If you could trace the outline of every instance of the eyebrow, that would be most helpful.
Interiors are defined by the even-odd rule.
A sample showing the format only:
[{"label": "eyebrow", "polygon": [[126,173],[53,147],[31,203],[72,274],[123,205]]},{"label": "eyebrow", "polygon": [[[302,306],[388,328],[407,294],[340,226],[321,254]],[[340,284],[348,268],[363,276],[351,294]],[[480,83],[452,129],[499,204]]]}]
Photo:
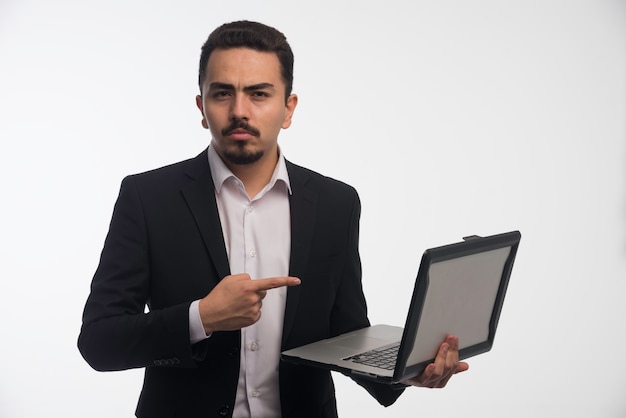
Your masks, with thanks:
[{"label": "eyebrow", "polygon": [[[259,83],[254,85],[246,86],[242,89],[246,92],[261,90],[265,90],[269,89],[272,90],[274,89],[274,85],[270,83]],[[231,84],[219,82],[212,82],[209,86],[209,90],[213,90],[217,89],[235,91],[235,86]]]}]

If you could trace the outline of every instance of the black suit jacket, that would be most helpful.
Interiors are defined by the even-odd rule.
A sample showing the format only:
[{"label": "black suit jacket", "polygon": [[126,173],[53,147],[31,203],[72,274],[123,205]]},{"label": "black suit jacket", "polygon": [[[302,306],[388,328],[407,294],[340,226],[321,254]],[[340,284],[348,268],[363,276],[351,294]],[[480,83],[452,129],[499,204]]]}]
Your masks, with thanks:
[{"label": "black suit jacket", "polygon": [[[216,332],[210,338],[195,345],[190,345],[188,312],[190,303],[207,295],[219,281],[230,273],[206,150],[195,158],[155,170],[125,178],[122,184],[98,267],[85,308],[78,346],[85,360],[96,370],[119,370],[145,367],[145,380],[136,413],[138,417],[184,417],[231,416],[234,403],[239,370],[240,332]],[[290,198],[291,234],[290,275],[301,278],[302,285],[288,288],[282,342],[283,350],[369,325],[361,282],[361,270],[358,249],[358,228],[360,204],[356,191],[349,186],[287,162],[292,191]],[[332,380],[328,371],[281,362],[279,371],[281,404],[284,417],[335,417],[337,413]],[[402,391],[380,385],[358,381],[384,405],[392,404]]]}]

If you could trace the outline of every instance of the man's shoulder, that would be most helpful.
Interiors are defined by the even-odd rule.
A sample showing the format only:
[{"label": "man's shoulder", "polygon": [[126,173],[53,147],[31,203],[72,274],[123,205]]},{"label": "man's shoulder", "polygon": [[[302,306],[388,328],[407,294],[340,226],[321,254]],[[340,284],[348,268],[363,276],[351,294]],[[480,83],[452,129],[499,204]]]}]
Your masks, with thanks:
[{"label": "man's shoulder", "polygon": [[172,178],[177,178],[185,174],[193,176],[198,175],[209,170],[208,160],[206,156],[206,150],[194,157],[162,166],[145,171],[132,174],[126,177],[141,181],[163,181]]},{"label": "man's shoulder", "polygon": [[286,161],[288,171],[292,185],[292,187],[296,187],[302,186],[315,189],[326,192],[333,192],[343,194],[356,195],[357,193],[354,187],[340,180],[327,176],[308,168]]},{"label": "man's shoulder", "polygon": [[122,180],[121,189],[131,188],[136,190],[144,196],[169,196],[173,193],[179,193],[181,189],[185,187],[197,179],[206,175],[210,176],[210,171],[205,151],[196,157],[188,159],[145,171],[128,175]]}]

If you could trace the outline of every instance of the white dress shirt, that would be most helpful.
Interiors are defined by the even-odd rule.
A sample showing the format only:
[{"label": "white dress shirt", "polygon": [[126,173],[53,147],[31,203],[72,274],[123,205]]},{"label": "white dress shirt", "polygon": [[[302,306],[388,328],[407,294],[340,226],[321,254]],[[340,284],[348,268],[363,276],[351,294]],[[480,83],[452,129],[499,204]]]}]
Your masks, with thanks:
[{"label": "white dress shirt", "polygon": [[[213,148],[209,146],[208,157],[215,188],[215,192],[230,268],[232,274],[248,273],[252,279],[287,276],[289,271],[290,247],[290,217],[289,204],[290,184],[283,155],[279,151],[279,160],[270,181],[260,193],[250,200],[241,181],[228,169]],[[269,290],[263,301],[261,318],[258,322],[241,330],[240,372],[235,406],[233,413],[233,418],[279,418],[281,414],[279,391],[278,369],[287,289],[283,287]],[[199,301],[194,301],[189,310],[191,338],[192,344],[208,337],[204,331],[198,308]]]}]

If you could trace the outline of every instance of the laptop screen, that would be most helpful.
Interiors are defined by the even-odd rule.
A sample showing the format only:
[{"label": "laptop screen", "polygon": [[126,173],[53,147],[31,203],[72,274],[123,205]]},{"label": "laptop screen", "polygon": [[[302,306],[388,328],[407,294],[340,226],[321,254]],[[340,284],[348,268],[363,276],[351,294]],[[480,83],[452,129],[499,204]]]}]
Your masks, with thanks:
[{"label": "laptop screen", "polygon": [[463,359],[490,350],[493,344],[496,328],[520,238],[518,231],[497,236],[477,239],[428,250],[424,253],[418,276],[410,310],[404,330],[402,350],[399,357],[400,367],[396,369],[395,379],[423,368],[433,360],[442,341],[449,335],[458,336],[460,345],[460,358]]},{"label": "laptop screen", "polygon": [[431,359],[437,354],[433,352],[433,347],[437,348],[449,333],[458,337],[462,348],[482,343],[489,338],[489,324],[505,264],[511,251],[510,246],[498,249],[430,264],[429,284],[414,344],[407,363],[410,365]]}]

